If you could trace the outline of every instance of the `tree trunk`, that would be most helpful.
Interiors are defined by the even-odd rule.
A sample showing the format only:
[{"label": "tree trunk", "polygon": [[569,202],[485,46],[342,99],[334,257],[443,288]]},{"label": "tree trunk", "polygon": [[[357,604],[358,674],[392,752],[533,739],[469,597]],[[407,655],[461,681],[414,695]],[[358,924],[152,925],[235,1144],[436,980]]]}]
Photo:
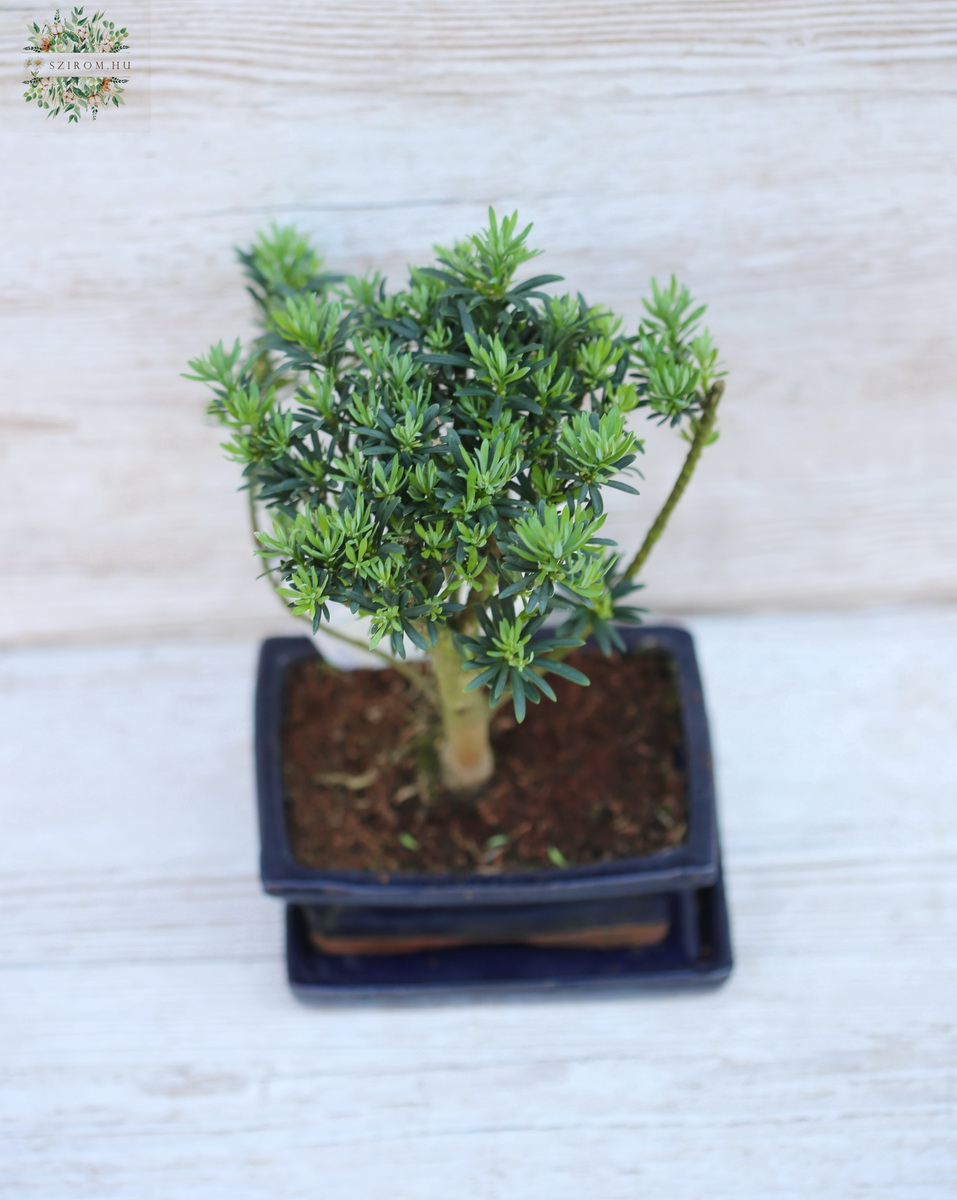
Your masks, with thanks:
[{"label": "tree trunk", "polygon": [[462,669],[462,659],[455,646],[451,632],[447,627],[438,630],[437,643],[431,652],[431,664],[439,691],[442,731],[439,752],[443,784],[451,790],[463,792],[476,789],[493,776],[494,762],[489,736],[491,712],[486,691],[483,687],[467,692],[463,690],[475,675]]}]

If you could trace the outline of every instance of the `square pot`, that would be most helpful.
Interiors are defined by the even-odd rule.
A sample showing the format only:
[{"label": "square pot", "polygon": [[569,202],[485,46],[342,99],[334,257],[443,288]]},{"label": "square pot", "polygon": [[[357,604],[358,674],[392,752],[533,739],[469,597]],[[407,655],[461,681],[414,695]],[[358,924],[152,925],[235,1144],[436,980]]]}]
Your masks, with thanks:
[{"label": "square pot", "polygon": [[687,836],[682,844],[653,855],[585,866],[483,875],[409,875],[311,868],[294,859],[287,836],[281,762],[282,706],[286,671],[296,662],[319,654],[308,637],[270,638],[261,647],[257,688],[255,741],[263,887],[287,903],[287,960],[291,987],[303,997],[522,987],[550,988],[593,984],[703,986],[721,982],[731,970],[730,936],[723,888],[709,736],[699,674],[691,634],[674,627],[620,627],[628,649],[663,651],[672,661],[681,710],[688,811]]}]

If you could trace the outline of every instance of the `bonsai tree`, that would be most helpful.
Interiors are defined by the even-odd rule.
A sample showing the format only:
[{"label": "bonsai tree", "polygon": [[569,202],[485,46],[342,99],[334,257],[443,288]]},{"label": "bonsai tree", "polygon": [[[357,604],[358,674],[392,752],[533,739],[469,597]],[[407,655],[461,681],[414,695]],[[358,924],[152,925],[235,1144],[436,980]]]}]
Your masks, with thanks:
[{"label": "bonsai tree", "polygon": [[[548,675],[589,683],[565,658],[591,634],[605,654],[624,648],[614,623],[641,619],[631,602],[637,577],[710,440],[723,385],[710,335],[699,327],[704,311],[673,278],[665,288],[653,282],[637,332],[623,333],[621,319],[575,295],[545,293],[559,275],[515,276],[535,255],[515,214],[501,220],[490,210],[487,229],[438,253],[436,265],[411,269],[406,288],[390,292],[380,274],[342,277],[323,273],[321,258],[296,229],[275,227],[240,255],[264,330],[249,349],[219,345],[190,363],[191,375],[213,389],[209,411],[228,428],[227,455],[242,464],[258,550],[286,607],[337,637],[356,641],[328,625],[333,602],[371,619],[368,647],[405,673],[435,707],[438,757],[444,786],[467,794],[494,772],[488,727],[495,708],[509,697],[520,722],[529,703],[555,698]],[[690,444],[681,474],[634,557],[625,564],[603,530],[605,487],[634,493],[635,461],[644,446],[629,426],[633,413],[678,428]],[[427,653],[427,672],[405,661],[408,643]]]}]

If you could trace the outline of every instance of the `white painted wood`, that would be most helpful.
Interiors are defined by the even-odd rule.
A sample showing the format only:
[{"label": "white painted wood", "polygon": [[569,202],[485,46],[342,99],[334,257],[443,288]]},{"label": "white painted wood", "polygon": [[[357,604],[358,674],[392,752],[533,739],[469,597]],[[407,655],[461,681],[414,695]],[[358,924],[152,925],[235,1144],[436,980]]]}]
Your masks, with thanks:
[{"label": "white painted wood", "polygon": [[868,616],[712,617],[694,620],[714,729],[738,970],[725,989],[703,996],[612,996],[302,1007],[287,993],[280,958],[280,905],[258,893],[249,736],[254,644],[246,640],[9,650],[0,655],[0,840],[5,849],[0,899],[0,1194],[9,1198],[286,1197],[500,1200],[630,1200],[637,1195],[674,1200],[805,1200],[809,1197],[951,1200],[957,1168],[957,979],[953,951],[957,930],[957,755],[957,611],[928,609]]},{"label": "white painted wood", "polygon": [[[337,269],[381,265],[396,277],[405,263],[477,225],[488,203],[521,209],[550,253],[541,265],[635,319],[649,275],[676,271],[711,303],[711,323],[731,372],[721,435],[648,570],[650,604],[674,611],[941,601],[957,599],[957,421],[954,417],[953,329],[957,326],[955,14],[953,3],[646,2],[547,0],[287,4],[261,9],[244,0],[197,8],[172,1],[152,6],[149,130],[126,133],[108,121],[56,130],[18,100],[23,7],[3,0],[0,16],[0,157],[4,175],[0,232],[0,467],[7,499],[0,537],[4,582],[0,635],[4,642],[189,634],[243,635],[282,627],[284,618],[253,574],[233,468],[219,459],[217,431],[203,424],[201,390],[178,377],[188,357],[249,328],[249,313],[230,250],[273,219],[310,229]],[[669,482],[678,448],[669,442],[663,461],[650,457],[646,496],[617,505],[612,532],[634,546]]]}]

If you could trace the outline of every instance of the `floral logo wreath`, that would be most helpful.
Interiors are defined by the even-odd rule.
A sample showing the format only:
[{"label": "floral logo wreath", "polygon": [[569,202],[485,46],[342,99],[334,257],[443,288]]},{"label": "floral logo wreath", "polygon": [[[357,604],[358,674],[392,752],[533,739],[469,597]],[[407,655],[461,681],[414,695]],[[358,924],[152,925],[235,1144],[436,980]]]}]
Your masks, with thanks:
[{"label": "floral logo wreath", "polygon": [[31,38],[25,49],[32,53],[26,64],[31,73],[23,99],[47,110],[48,118],[67,112],[69,122],[78,122],[83,112],[90,111],[95,121],[100,109],[112,105],[118,107],[122,104],[123,84],[128,81],[112,77],[40,77],[38,72],[44,63],[35,54],[113,54],[128,47],[125,41],[129,31],[125,28],[116,28],[113,22],[106,20],[104,12],[95,12],[92,17],[85,17],[83,8],[74,8],[69,17],[62,19],[58,8],[52,20],[39,25],[35,22],[27,26]]}]

